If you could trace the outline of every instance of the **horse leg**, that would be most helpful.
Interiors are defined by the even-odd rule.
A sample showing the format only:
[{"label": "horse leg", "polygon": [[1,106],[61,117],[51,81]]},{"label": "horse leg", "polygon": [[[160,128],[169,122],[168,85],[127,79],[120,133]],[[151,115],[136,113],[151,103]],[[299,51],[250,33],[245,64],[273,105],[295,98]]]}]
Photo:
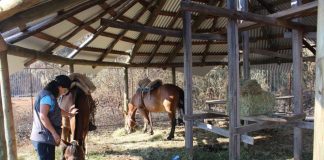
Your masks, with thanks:
[{"label": "horse leg", "polygon": [[174,138],[175,129],[176,121],[175,117],[175,113],[174,112],[172,113],[168,113],[168,115],[171,121],[171,128],[168,138],[167,136],[167,140],[170,140]]},{"label": "horse leg", "polygon": [[148,111],[144,109],[141,109],[139,110],[143,117],[144,121],[144,125],[143,132],[146,133],[147,131],[147,126],[150,122],[149,117],[149,112]]},{"label": "horse leg", "polygon": [[149,112],[149,116],[150,128],[150,134],[153,135],[154,134],[153,129],[153,125],[152,118],[151,114],[152,116],[151,112]]},{"label": "horse leg", "polygon": [[[62,132],[61,137],[64,141],[69,142],[70,142],[70,122],[68,117],[62,117]],[[67,147],[62,146],[61,148],[62,152],[61,157],[62,160],[65,160],[64,155],[66,148]]]}]

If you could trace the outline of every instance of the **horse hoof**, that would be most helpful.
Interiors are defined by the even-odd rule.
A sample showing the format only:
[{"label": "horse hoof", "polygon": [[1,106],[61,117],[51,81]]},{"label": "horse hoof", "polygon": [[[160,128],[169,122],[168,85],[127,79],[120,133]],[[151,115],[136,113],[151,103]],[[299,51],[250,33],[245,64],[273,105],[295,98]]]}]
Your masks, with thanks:
[{"label": "horse hoof", "polygon": [[171,140],[175,137],[168,136],[170,137],[167,137],[167,140]]}]

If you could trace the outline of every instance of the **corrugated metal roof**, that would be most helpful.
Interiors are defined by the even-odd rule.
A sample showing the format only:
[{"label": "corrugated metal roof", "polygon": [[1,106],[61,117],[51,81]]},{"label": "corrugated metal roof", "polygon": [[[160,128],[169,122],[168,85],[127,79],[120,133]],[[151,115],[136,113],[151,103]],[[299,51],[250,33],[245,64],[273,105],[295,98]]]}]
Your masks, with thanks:
[{"label": "corrugated metal roof", "polygon": [[[249,35],[251,39],[250,44],[250,49],[256,49],[273,50],[280,54],[287,55],[291,55],[291,38],[283,38],[284,32],[292,32],[286,28],[267,25],[249,30]],[[37,50],[43,51],[49,48],[57,39],[61,39],[68,35],[78,27],[67,20],[63,21],[42,31],[45,37],[36,38],[32,36],[21,41],[15,44],[17,45]],[[101,54],[99,49],[107,49],[112,43],[125,29],[108,27],[103,33],[98,35],[92,42],[84,47],[95,47],[91,49],[98,52],[85,52],[82,50],[75,58],[82,58],[90,60],[97,59]],[[166,2],[157,16],[152,27],[167,28],[173,20],[175,16],[179,16],[173,26],[167,29],[175,29],[181,31],[183,27],[182,17],[179,9],[181,0],[166,0]],[[181,38],[173,37],[165,37],[163,42],[158,48],[156,55],[150,63],[163,63],[169,58],[168,55],[175,56],[172,54],[177,54],[174,59],[171,59],[172,62],[183,62],[183,54],[172,53],[180,41],[181,43]],[[130,63],[146,63],[151,53],[163,35],[147,33],[144,42],[140,47],[138,51],[140,55],[134,55],[134,60]],[[137,31],[128,30],[122,38],[113,48],[113,51],[131,52],[135,44],[138,44],[138,39],[141,32]],[[211,55],[206,55],[206,62],[227,62],[227,56],[222,54],[227,54],[228,50],[227,44],[221,43],[217,44],[217,41],[213,41],[208,51]],[[194,39],[192,44],[193,62],[201,62],[206,46],[212,41]],[[75,18],[85,23],[92,18],[103,12],[103,5],[96,5],[74,15]],[[129,22],[133,17],[143,9],[145,3],[156,3],[156,1],[150,0],[143,2],[135,1],[134,5],[127,11],[121,15],[118,21],[125,21]],[[94,23],[90,25],[92,28],[87,27],[82,30],[71,38],[67,40],[68,43],[79,45],[80,40],[83,39],[92,32],[96,32],[100,26],[100,19]],[[290,8],[290,1],[285,1],[269,0],[264,2],[268,4],[273,10],[277,11]],[[257,1],[251,1],[250,7],[254,13],[263,14],[268,15],[269,11]],[[198,31],[211,32],[214,18],[208,17],[198,26]],[[227,18],[223,17],[217,17],[217,22],[215,26],[216,32],[226,30],[227,24]],[[114,8],[109,12],[103,18],[113,19],[111,15],[115,16],[123,10],[127,1],[123,1],[121,5]],[[145,25],[152,12],[158,6],[154,6],[153,9],[148,10],[139,18],[138,22]],[[317,20],[317,15],[313,15],[308,17],[304,17],[302,21],[304,24],[316,26]],[[26,26],[37,24],[45,20],[49,20],[56,18],[57,12],[43,18],[29,22]],[[251,60],[262,60],[266,61],[272,57],[255,54],[250,54]],[[315,45],[317,39],[306,33],[305,40],[311,45]],[[108,55],[103,61],[113,61],[118,58],[117,52]],[[13,35],[20,31],[17,28],[2,35],[6,36]],[[65,42],[60,40],[60,44],[54,51],[64,49]],[[108,7],[120,2],[112,0],[106,0]],[[194,12],[192,18],[192,24],[198,13]],[[226,6],[226,1],[223,0],[222,2],[224,9]],[[195,3],[203,4],[202,0],[198,2],[191,0]],[[179,48],[179,53],[183,53],[183,48]],[[143,56],[142,53],[147,53],[147,56]],[[165,53],[165,57],[160,55]],[[129,4],[133,2],[128,1]]]},{"label": "corrugated metal roof", "polygon": [[82,21],[86,21],[93,17],[97,15],[101,12],[102,12],[102,8],[98,5],[96,5],[75,15],[74,17]]}]

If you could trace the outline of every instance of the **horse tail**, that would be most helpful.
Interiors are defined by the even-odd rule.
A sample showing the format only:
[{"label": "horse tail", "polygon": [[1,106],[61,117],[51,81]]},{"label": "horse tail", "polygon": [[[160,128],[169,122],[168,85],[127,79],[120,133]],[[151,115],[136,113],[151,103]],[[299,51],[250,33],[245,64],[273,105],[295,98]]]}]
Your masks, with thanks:
[{"label": "horse tail", "polygon": [[176,120],[178,121],[178,125],[180,125],[184,124],[183,117],[183,116],[185,113],[184,98],[184,93],[183,89],[179,88],[180,95],[179,98],[179,106],[178,106],[180,117]]}]

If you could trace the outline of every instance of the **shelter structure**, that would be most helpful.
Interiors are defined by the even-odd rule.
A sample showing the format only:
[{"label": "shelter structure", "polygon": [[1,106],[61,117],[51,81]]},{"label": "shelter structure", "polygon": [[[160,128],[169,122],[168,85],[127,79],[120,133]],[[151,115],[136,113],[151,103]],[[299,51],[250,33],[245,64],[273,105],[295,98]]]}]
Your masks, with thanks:
[{"label": "shelter structure", "polygon": [[[279,0],[275,1],[255,0],[156,0],[72,0],[66,1],[50,0],[20,1],[12,0],[0,14],[1,50],[0,54],[2,109],[0,113],[0,146],[6,148],[5,154],[0,154],[0,159],[17,159],[14,131],[12,108],[10,100],[9,74],[22,69],[38,60],[61,64],[70,66],[70,72],[96,72],[106,66],[125,67],[125,84],[127,84],[127,70],[131,67],[150,67],[171,68],[173,72],[180,70],[185,73],[185,104],[187,117],[195,117],[192,113],[192,101],[191,97],[192,79],[192,74],[203,74],[215,65],[229,65],[229,104],[231,108],[230,119],[230,159],[240,159],[240,134],[250,131],[259,126],[240,126],[238,113],[239,69],[241,63],[244,67],[244,78],[249,79],[249,65],[273,63],[293,63],[294,113],[298,114],[302,112],[302,94],[301,81],[302,61],[315,61],[315,54],[320,61],[323,42],[315,38],[323,38],[323,21],[319,15],[324,11],[324,5],[322,1],[304,0]],[[314,159],[324,159],[320,150],[324,145],[323,126],[319,124],[324,121],[322,95],[320,90],[317,96],[315,124]],[[295,159],[301,159],[302,130],[304,123],[295,123],[294,128],[295,144],[294,155]],[[189,118],[186,124],[186,147],[192,156],[192,130],[194,118]],[[323,71],[319,66],[317,78],[322,77]],[[301,54],[304,49],[312,53],[306,56]],[[125,100],[128,100],[128,91],[125,89]],[[323,81],[318,81],[318,86],[322,86]]]}]

